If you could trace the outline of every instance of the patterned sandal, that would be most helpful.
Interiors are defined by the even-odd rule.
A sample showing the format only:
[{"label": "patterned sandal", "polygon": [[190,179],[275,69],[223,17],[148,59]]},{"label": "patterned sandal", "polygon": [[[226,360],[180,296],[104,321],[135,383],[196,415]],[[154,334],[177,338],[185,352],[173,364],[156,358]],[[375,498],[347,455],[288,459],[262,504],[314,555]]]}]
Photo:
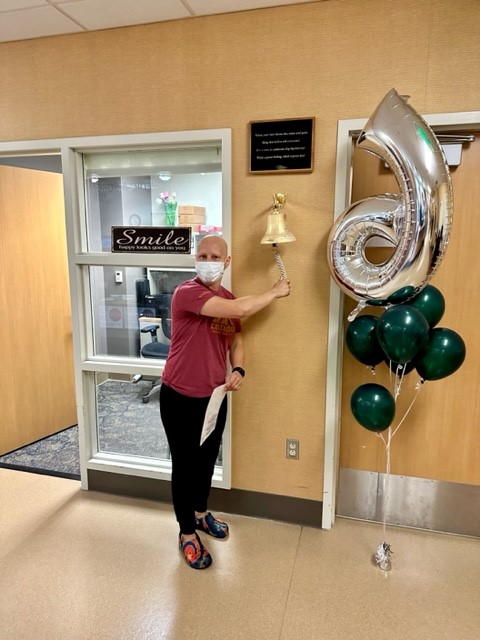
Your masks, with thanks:
[{"label": "patterned sandal", "polygon": [[207,569],[212,563],[212,557],[202,543],[197,533],[195,535],[195,539],[182,541],[181,533],[179,533],[179,547],[187,563],[191,568],[198,569]]},{"label": "patterned sandal", "polygon": [[224,539],[228,537],[229,533],[229,529],[228,524],[224,522],[215,518],[209,511],[204,517],[200,518],[196,518],[196,529],[201,531],[215,538],[220,539]]}]

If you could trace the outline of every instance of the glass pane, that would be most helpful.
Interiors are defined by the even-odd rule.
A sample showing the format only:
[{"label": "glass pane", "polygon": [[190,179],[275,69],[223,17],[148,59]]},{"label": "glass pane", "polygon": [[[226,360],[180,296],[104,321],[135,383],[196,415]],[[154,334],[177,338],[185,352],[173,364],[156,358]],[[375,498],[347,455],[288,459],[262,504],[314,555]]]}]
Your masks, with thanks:
[{"label": "glass pane", "polygon": [[88,268],[89,274],[93,332],[93,355],[123,356],[153,358],[165,358],[168,353],[171,325],[170,312],[171,298],[175,289],[181,282],[194,277],[194,269],[172,268],[157,268],[92,266]]},{"label": "glass pane", "polygon": [[220,149],[219,145],[188,148],[175,148],[152,151],[122,151],[84,154],[84,171],[88,234],[87,243],[88,251],[108,253],[111,249],[111,226],[191,226],[193,236],[192,253],[198,236],[210,232],[222,233],[222,178]]},{"label": "glass pane", "polygon": [[[95,373],[98,437],[98,451],[164,460],[170,460],[170,452],[160,415],[159,398],[160,378],[150,378],[134,376],[122,376],[113,374]],[[215,465],[222,466],[222,445]]]},{"label": "glass pane", "polygon": [[[98,434],[98,448],[100,452],[105,452],[160,459],[170,459],[170,452],[160,416],[158,397],[158,391],[159,379],[140,379],[135,382],[129,377],[116,376],[112,374],[96,373],[96,391]],[[156,386],[156,390],[145,403],[149,393]]]}]

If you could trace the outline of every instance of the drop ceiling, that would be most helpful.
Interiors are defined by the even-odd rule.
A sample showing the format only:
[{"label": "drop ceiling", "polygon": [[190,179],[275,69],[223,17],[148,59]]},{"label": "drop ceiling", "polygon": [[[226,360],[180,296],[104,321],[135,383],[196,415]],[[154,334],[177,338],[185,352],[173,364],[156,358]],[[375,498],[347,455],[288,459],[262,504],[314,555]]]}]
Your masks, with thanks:
[{"label": "drop ceiling", "polygon": [[59,35],[85,32],[166,21],[279,6],[303,4],[317,0],[0,0],[0,43]]}]

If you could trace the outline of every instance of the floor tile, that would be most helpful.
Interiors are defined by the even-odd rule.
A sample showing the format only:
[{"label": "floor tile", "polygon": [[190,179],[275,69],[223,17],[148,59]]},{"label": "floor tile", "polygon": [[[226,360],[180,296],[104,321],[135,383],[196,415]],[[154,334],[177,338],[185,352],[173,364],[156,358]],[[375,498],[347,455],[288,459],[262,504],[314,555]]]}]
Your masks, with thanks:
[{"label": "floor tile", "polygon": [[383,541],[382,525],[337,519],[332,531],[303,529],[281,636],[285,640],[309,639],[402,640],[473,640],[478,638],[480,619],[480,590],[475,585],[480,574],[480,540],[399,528],[387,528],[386,538],[393,550],[391,572],[381,571],[372,559],[378,544]]},{"label": "floor tile", "polygon": [[381,525],[338,518],[331,531],[220,513],[229,523],[231,534],[227,542],[202,536],[215,561],[206,571],[195,571],[187,566],[177,547],[178,530],[171,505],[80,490],[78,481],[0,469],[0,640],[221,640],[360,640],[477,640],[480,626],[480,540],[399,528],[387,528],[387,540],[393,548],[392,570],[384,573],[371,560],[383,537]]}]

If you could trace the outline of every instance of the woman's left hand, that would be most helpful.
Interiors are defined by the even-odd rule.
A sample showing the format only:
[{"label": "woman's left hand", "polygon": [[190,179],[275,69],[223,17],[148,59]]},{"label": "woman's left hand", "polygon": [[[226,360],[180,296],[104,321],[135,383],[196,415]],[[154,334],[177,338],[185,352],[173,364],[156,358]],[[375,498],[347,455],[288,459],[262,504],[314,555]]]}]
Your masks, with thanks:
[{"label": "woman's left hand", "polygon": [[226,378],[225,389],[228,391],[236,391],[240,389],[242,385],[243,381],[243,376],[237,371],[230,373]]}]

